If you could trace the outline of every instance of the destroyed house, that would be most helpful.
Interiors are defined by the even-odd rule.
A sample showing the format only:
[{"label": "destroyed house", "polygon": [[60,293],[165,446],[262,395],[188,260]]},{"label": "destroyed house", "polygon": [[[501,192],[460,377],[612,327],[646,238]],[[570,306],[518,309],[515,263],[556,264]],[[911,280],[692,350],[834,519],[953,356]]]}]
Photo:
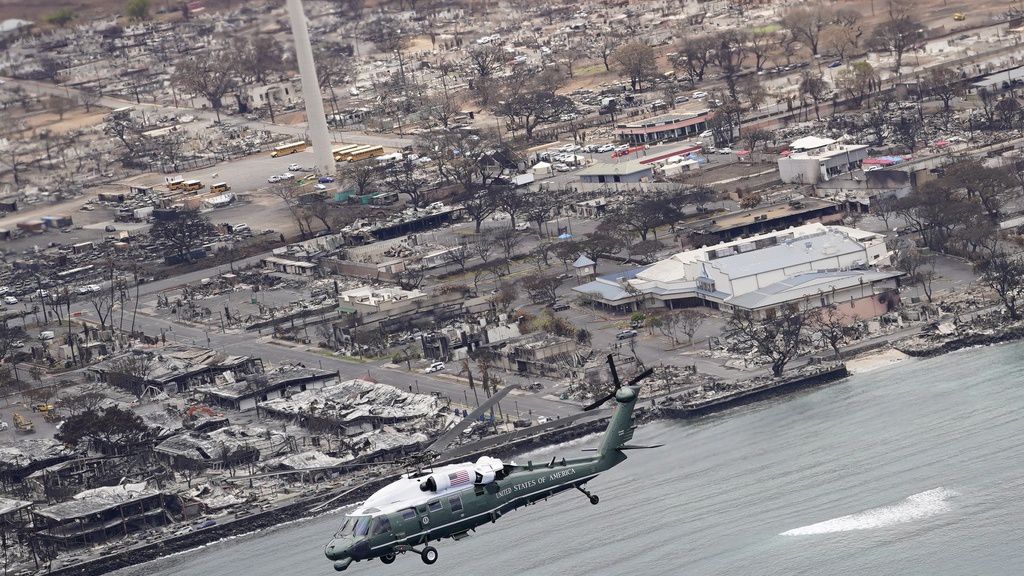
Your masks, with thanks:
[{"label": "destroyed house", "polygon": [[238,426],[230,426],[207,433],[192,432],[175,435],[156,446],[154,451],[158,459],[175,469],[225,469],[258,461],[263,456],[275,455],[287,451],[290,447],[287,437],[283,433],[259,428]]},{"label": "destroyed house", "polygon": [[309,390],[294,395],[290,398],[274,399],[260,406],[269,414],[280,418],[293,419],[306,426],[323,425],[328,427],[341,426],[346,429],[357,428],[366,425],[377,427],[387,424],[417,423],[417,429],[429,428],[431,424],[419,425],[425,419],[430,420],[439,415],[444,407],[440,400],[432,396],[406,392],[392,386],[357,379],[330,385],[318,390]]},{"label": "destroyed house", "polygon": [[54,440],[33,439],[22,441],[15,445],[0,447],[0,483],[6,490],[26,491],[25,478],[37,471],[70,459],[72,455],[64,445]]},{"label": "destroyed house", "polygon": [[337,380],[340,372],[307,368],[299,366],[283,366],[267,372],[247,375],[240,379],[226,373],[214,383],[197,387],[197,391],[204,393],[209,403],[241,411],[250,410],[257,407],[259,403],[275,398],[284,398],[298,392],[322,388],[329,383]]},{"label": "destroyed house", "polygon": [[572,359],[577,350],[577,346],[573,340],[561,337],[542,334],[538,336],[525,337],[521,342],[513,343],[508,346],[506,360],[508,369],[520,373],[540,375],[561,373],[564,368],[573,365]]},{"label": "destroyed house", "polygon": [[121,456],[109,457],[101,457],[77,458],[52,465],[34,472],[25,479],[26,484],[30,491],[30,496],[37,501],[58,501],[65,500],[84,490],[112,484],[131,473],[130,466],[133,459]]},{"label": "destroyed house", "polygon": [[169,345],[158,350],[133,351],[127,354],[113,358],[89,368],[88,372],[93,378],[138,394],[142,393],[151,387],[169,393],[188,391],[200,385],[213,383],[218,375],[230,371],[237,376],[262,372],[262,361],[257,358],[229,355],[209,349],[177,345]]},{"label": "destroyed house", "polygon": [[33,511],[33,520],[39,537],[54,544],[64,547],[92,544],[114,538],[122,538],[128,533],[166,524],[173,520],[165,506],[174,498],[150,487],[143,483],[98,488],[81,492],[71,500]]}]

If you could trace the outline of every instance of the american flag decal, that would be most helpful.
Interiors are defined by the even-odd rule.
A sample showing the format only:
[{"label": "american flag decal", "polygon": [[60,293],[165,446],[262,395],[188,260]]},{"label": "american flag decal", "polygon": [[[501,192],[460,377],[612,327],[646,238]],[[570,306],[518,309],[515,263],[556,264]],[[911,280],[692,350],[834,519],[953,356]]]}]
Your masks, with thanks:
[{"label": "american flag decal", "polygon": [[464,470],[458,470],[460,471],[453,472],[448,475],[450,484],[452,486],[457,486],[471,483],[471,479],[468,471]]}]

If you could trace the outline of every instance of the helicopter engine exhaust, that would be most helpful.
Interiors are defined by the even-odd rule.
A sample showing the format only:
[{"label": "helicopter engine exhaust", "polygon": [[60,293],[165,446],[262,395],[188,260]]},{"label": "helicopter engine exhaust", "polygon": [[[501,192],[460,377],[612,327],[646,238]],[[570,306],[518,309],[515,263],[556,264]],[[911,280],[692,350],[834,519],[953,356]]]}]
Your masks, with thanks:
[{"label": "helicopter engine exhaust", "polygon": [[420,490],[426,492],[442,492],[452,487],[458,487],[473,484],[481,485],[491,483],[503,476],[504,465],[500,459],[484,456],[479,458],[473,466],[446,473],[435,473],[428,476],[419,486]]}]

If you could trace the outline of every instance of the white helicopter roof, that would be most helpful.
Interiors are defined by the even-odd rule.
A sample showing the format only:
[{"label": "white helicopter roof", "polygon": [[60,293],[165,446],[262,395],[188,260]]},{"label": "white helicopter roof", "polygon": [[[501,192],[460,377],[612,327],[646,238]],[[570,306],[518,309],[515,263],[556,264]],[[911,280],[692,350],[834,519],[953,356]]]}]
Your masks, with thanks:
[{"label": "white helicopter roof", "polygon": [[[428,473],[411,478],[407,474],[380,489],[369,497],[361,506],[349,514],[350,516],[371,515],[381,513],[391,514],[400,510],[425,504],[430,501],[436,500],[444,496],[462,492],[473,488],[473,482],[452,486],[440,491],[422,491],[419,486],[431,475],[446,474],[463,470],[468,471],[471,479],[474,472],[474,463],[464,462],[434,468]],[[497,460],[487,457],[481,457],[478,463]]]}]

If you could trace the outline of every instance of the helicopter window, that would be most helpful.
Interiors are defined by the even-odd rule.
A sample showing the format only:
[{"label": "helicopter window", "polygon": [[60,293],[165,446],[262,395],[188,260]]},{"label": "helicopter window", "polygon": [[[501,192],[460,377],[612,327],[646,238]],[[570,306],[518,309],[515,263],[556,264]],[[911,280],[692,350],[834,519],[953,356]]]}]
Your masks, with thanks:
[{"label": "helicopter window", "polygon": [[458,512],[462,511],[463,507],[461,496],[456,495],[449,498],[449,502],[452,512]]},{"label": "helicopter window", "polygon": [[401,511],[401,516],[404,520],[408,520],[416,518],[416,512],[413,508],[409,508]]},{"label": "helicopter window", "polygon": [[339,528],[335,534],[335,537],[347,536],[350,532],[353,526],[353,521],[351,517],[346,517]]},{"label": "helicopter window", "polygon": [[440,501],[433,501],[428,503],[428,507],[430,511],[437,511],[442,509],[442,505]]},{"label": "helicopter window", "polygon": [[366,516],[358,518],[355,524],[353,531],[353,535],[359,537],[366,536],[369,530],[370,525],[371,521],[371,517]]},{"label": "helicopter window", "polygon": [[372,536],[384,533],[389,532],[391,528],[389,519],[384,515],[378,517],[374,520],[372,528],[369,534]]}]

